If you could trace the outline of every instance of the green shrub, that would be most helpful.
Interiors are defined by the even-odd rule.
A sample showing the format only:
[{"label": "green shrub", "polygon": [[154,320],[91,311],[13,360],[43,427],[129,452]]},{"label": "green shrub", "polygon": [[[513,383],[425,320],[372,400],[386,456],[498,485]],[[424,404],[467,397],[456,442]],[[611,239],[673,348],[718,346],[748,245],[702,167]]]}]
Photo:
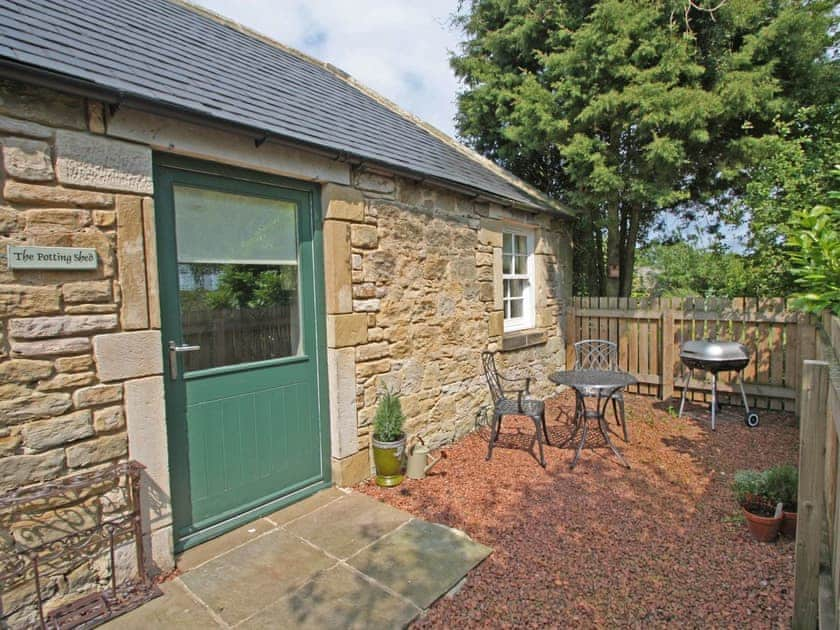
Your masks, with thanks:
[{"label": "green shrub", "polygon": [[403,435],[403,427],[405,419],[398,393],[387,390],[381,393],[377,409],[374,418],[374,437],[380,441],[389,442],[397,440]]},{"label": "green shrub", "polygon": [[[799,288],[793,303],[794,307],[809,312],[818,314],[827,309],[840,316],[840,191],[833,190],[828,193],[827,205],[816,206],[810,210],[795,212],[788,228],[788,241],[790,248],[790,259],[791,271]],[[836,181],[840,182],[840,167],[835,167],[833,173]]]},{"label": "green shrub", "polygon": [[773,467],[764,472],[764,481],[765,489],[768,497],[773,503],[782,502],[786,511],[796,511],[797,507],[798,479],[798,470],[792,465],[787,464]]},{"label": "green shrub", "polygon": [[764,473],[754,470],[739,470],[734,474],[734,478],[732,484],[732,488],[736,496],[738,503],[743,506],[745,502],[752,498],[759,497],[766,497]]},{"label": "green shrub", "polygon": [[796,511],[796,504],[798,488],[798,470],[792,465],[778,465],[764,471],[748,470],[740,470],[735,473],[732,484],[733,491],[739,504],[749,512],[769,516],[773,514],[777,503],[781,502],[787,511]]}]

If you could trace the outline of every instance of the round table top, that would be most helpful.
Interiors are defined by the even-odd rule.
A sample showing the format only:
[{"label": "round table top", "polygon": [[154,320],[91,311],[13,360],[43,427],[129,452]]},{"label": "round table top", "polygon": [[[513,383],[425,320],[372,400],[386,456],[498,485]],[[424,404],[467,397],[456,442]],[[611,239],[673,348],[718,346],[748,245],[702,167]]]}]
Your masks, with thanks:
[{"label": "round table top", "polygon": [[569,386],[575,388],[598,389],[614,389],[636,384],[637,380],[632,374],[622,371],[583,369],[562,371],[553,373],[548,377],[554,384]]}]

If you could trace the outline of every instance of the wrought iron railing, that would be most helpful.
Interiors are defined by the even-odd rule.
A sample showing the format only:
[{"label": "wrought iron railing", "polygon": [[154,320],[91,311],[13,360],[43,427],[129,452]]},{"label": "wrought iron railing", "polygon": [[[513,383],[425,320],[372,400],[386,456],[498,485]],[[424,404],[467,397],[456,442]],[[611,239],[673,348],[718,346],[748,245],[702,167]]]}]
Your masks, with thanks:
[{"label": "wrought iron railing", "polygon": [[[0,529],[6,538],[5,544],[0,545],[0,603],[11,590],[29,585],[34,586],[37,621],[41,628],[91,628],[124,613],[161,594],[159,588],[149,578],[146,569],[139,495],[140,477],[145,466],[133,461],[113,465],[12,491],[0,497]],[[73,597],[74,593],[65,593],[61,604],[50,609],[47,601],[57,577],[104,557],[108,564],[108,586]],[[118,578],[117,549],[133,549],[137,575]],[[4,605],[0,610],[0,618],[6,614]]]}]

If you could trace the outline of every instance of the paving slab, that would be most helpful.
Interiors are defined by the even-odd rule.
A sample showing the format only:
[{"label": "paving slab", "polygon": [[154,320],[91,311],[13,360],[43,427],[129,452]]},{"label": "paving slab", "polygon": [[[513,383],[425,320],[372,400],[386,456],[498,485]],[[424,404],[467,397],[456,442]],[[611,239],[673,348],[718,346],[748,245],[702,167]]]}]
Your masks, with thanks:
[{"label": "paving slab", "polygon": [[469,571],[492,551],[453,529],[420,520],[367,496],[332,489],[323,492],[188,551],[178,560],[183,575],[162,585],[165,595],[109,623],[108,629],[151,630],[171,627],[180,630],[227,628],[403,628],[432,603],[455,587]]},{"label": "paving slab", "polygon": [[140,607],[107,623],[102,627],[111,630],[152,630],[156,628],[178,628],[178,630],[204,630],[224,627],[217,623],[203,605],[190,596],[187,590],[180,580],[177,579],[160,585],[164,594]]},{"label": "paving slab", "polygon": [[364,630],[370,628],[384,629],[405,627],[421,611],[409,602],[384,590],[345,566],[338,565],[318,575],[289,597],[281,599],[236,627],[254,630],[285,628],[295,628],[307,630],[343,628]]},{"label": "paving slab", "polygon": [[223,554],[228,553],[237,547],[256,539],[277,527],[268,520],[261,518],[211,540],[187,550],[177,557],[176,564],[180,572],[187,572]]},{"label": "paving slab", "polygon": [[279,510],[267,516],[266,519],[278,525],[284,525],[340,498],[348,496],[347,494],[333,487],[321,491],[309,497]]},{"label": "paving slab", "polygon": [[343,559],[348,557],[405,523],[413,517],[408,514],[361,494],[349,494],[287,525],[285,530],[306,540],[336,557]]},{"label": "paving slab", "polygon": [[409,599],[420,609],[425,609],[460,582],[463,577],[491,553],[492,549],[472,540],[464,534],[445,526],[415,519],[405,526],[386,536],[348,561],[350,565]]},{"label": "paving slab", "polygon": [[185,574],[181,578],[188,588],[227,623],[235,624],[303,585],[316,573],[336,563],[327,555],[282,530],[277,530],[219,557]]}]

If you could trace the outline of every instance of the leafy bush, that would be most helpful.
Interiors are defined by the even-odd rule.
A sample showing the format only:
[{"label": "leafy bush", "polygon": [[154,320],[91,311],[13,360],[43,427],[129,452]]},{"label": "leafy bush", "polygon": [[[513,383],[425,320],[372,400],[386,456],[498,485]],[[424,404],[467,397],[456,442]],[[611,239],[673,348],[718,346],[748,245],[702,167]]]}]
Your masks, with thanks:
[{"label": "leafy bush", "polygon": [[773,503],[782,502],[786,511],[796,511],[797,507],[798,481],[798,472],[797,468],[788,464],[773,467],[764,472],[764,480],[765,490],[768,496]]},{"label": "leafy bush", "polygon": [[755,470],[739,470],[734,474],[734,478],[732,484],[732,488],[736,496],[738,503],[742,505],[747,498],[761,496],[765,496],[765,486],[763,473]]},{"label": "leafy bush", "polygon": [[377,409],[374,418],[374,437],[380,441],[389,442],[397,440],[403,435],[403,427],[405,419],[398,393],[387,390],[381,393]]},{"label": "leafy bush", "polygon": [[748,470],[740,470],[735,473],[732,484],[732,488],[740,506],[752,513],[771,517],[775,511],[776,503],[781,502],[788,511],[795,511],[798,486],[798,472],[796,468],[790,465],[778,465],[764,471]]},{"label": "leafy bush", "polygon": [[[834,190],[828,194],[828,205],[818,205],[811,209],[795,213],[788,227],[788,241],[791,248],[791,270],[800,291],[795,295],[794,306],[804,311],[818,314],[827,309],[840,316],[840,202],[840,191]],[[835,177],[840,182],[840,167],[835,167],[833,171]]]}]

